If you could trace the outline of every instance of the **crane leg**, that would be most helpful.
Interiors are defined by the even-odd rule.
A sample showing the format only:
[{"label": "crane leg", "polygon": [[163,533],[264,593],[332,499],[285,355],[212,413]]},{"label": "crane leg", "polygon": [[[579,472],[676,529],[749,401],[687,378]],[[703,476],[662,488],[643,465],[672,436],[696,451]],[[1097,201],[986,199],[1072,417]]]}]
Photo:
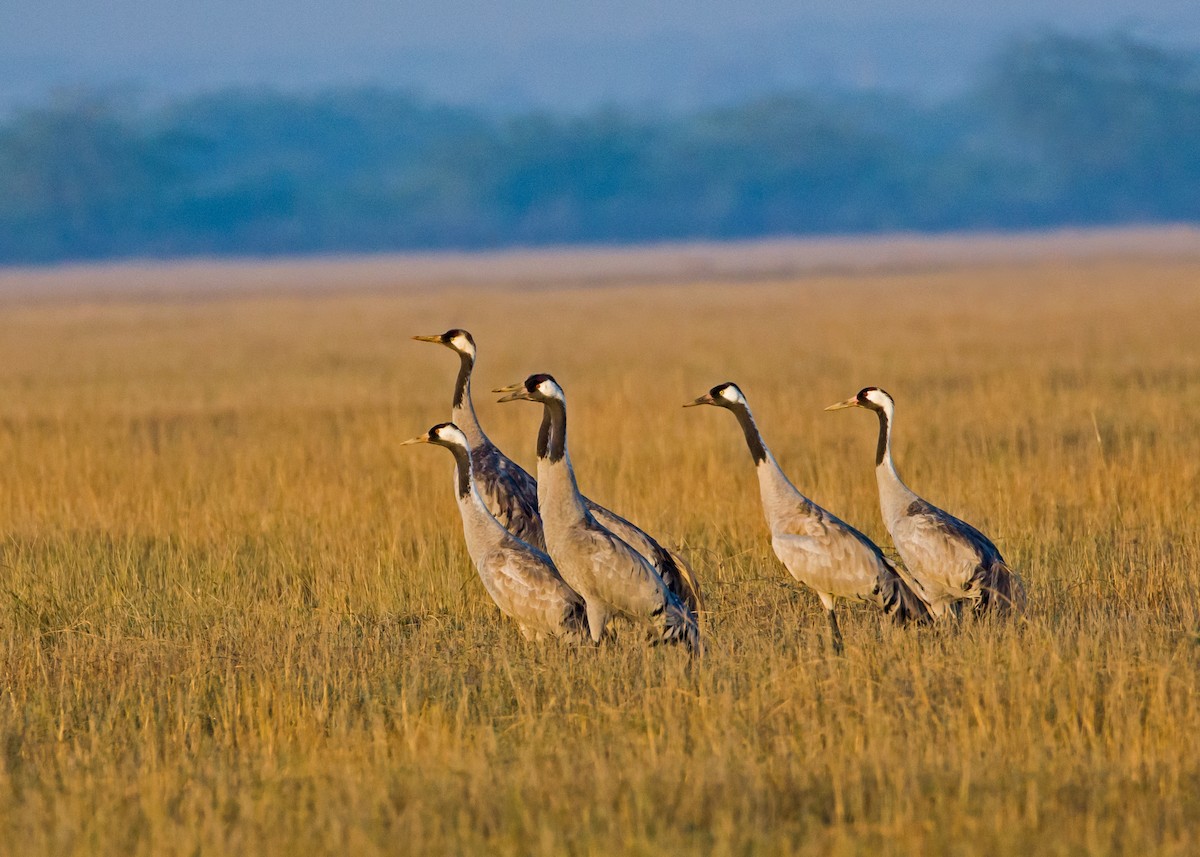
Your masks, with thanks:
[{"label": "crane leg", "polygon": [[836,655],[842,655],[844,651],[843,641],[836,615],[835,610],[831,608],[827,610],[829,619],[833,650]]},{"label": "crane leg", "polygon": [[590,633],[594,643],[599,643],[604,633],[608,618],[607,612],[604,608],[592,601],[586,601],[586,608]]}]

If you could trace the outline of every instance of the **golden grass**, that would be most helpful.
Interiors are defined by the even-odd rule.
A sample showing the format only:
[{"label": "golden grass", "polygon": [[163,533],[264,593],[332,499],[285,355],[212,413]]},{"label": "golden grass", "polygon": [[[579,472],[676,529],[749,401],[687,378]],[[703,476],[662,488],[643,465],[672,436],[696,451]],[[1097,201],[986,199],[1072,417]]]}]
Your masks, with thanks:
[{"label": "golden grass", "polygon": [[[464,287],[303,293],[5,298],[0,363],[0,852],[15,854],[963,854],[1190,854],[1200,850],[1200,263],[1107,259],[702,283],[621,281],[598,289]],[[447,418],[455,358],[408,335],[468,326],[482,349],[475,394],[483,422],[503,449],[529,465],[538,413],[530,404],[494,405],[486,390],[536,371],[553,371],[570,396],[572,453],[583,489],[688,553],[706,589],[708,659],[692,671],[681,651],[646,650],[630,631],[595,652],[526,644],[492,606],[466,558],[452,496],[450,456],[397,443]],[[875,383],[896,395],[899,469],[916,490],[988,531],[1031,587],[1027,622],[908,632],[884,627],[865,608],[844,611],[845,658],[831,656],[817,598],[795,585],[770,553],[748,454],[728,413],[679,407],[723,379],[742,385],[779,460],[802,490],[885,544],[872,478],[875,420],[863,412],[823,413],[822,407]]]}]

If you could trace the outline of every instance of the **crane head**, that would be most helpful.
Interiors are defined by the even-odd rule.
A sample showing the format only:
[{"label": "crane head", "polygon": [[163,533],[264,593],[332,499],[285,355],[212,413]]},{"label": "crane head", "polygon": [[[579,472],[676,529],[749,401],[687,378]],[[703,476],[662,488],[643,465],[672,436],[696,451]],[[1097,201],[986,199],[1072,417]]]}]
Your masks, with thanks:
[{"label": "crane head", "polygon": [[702,405],[711,405],[728,408],[738,405],[746,405],[746,399],[739,387],[731,382],[725,382],[714,387],[706,394],[684,405],[684,407],[692,407]]},{"label": "crane head", "polygon": [[889,413],[894,409],[894,399],[885,391],[878,387],[871,386],[862,389],[853,397],[844,401],[836,403],[825,408],[828,411],[854,407],[862,407],[879,412],[881,411]]},{"label": "crane head", "polygon": [[539,373],[528,376],[524,381],[493,390],[494,393],[508,393],[497,401],[506,402],[521,400],[540,402],[558,401],[565,402],[565,394],[551,374]]},{"label": "crane head", "polygon": [[476,355],[476,347],[473,337],[467,330],[453,328],[439,335],[420,335],[411,337],[417,341],[430,342],[443,345],[460,354],[474,359]]},{"label": "crane head", "polygon": [[446,422],[438,424],[429,429],[426,433],[402,442],[402,445],[425,443],[451,448],[458,447],[465,449],[469,448],[468,440],[463,432],[453,423]]}]

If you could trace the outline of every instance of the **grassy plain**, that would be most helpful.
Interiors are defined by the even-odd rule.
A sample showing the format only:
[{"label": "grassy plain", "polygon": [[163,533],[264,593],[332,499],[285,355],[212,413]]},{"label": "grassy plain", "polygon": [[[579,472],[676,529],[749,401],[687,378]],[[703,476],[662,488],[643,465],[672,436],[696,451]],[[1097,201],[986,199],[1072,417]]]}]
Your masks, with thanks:
[{"label": "grassy plain", "polygon": [[[354,287],[352,271],[336,289],[155,290],[171,269],[149,269],[125,291],[4,293],[0,363],[0,854],[955,854],[1197,854],[1200,841],[1200,260],[1099,257],[743,277],[619,278],[595,286],[503,283]],[[572,452],[583,489],[687,553],[706,588],[708,658],[693,670],[679,651],[647,650],[630,630],[597,651],[528,645],[491,605],[464,552],[445,451],[397,445],[448,416],[454,356],[407,336],[468,326],[480,345],[476,406],[494,441],[529,465],[538,414],[531,404],[496,405],[486,390],[538,370],[556,373],[570,397]],[[867,609],[844,610],[845,657],[831,656],[817,598],[795,585],[770,553],[749,457],[729,413],[679,406],[723,379],[741,383],[779,460],[801,489],[887,546],[872,479],[875,421],[869,413],[821,411],[870,383],[896,395],[898,466],[914,489],[988,531],[1031,587],[1027,622],[907,631],[883,628]]]}]

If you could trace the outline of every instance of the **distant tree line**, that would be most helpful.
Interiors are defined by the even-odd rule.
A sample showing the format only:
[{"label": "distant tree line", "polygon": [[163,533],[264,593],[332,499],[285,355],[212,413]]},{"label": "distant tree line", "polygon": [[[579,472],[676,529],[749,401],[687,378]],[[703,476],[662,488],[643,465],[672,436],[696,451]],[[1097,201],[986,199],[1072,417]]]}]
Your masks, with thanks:
[{"label": "distant tree line", "polygon": [[612,109],[581,116],[513,115],[429,103],[408,94],[365,88],[308,95],[231,91],[152,108],[75,97],[16,113],[0,124],[0,263],[35,263],[66,259],[211,254],[279,254],[637,241],[910,230],[921,231],[1200,220],[1200,59],[1119,36],[1089,41],[1051,33],[1011,41],[960,98],[933,106],[895,95],[794,93],[683,115],[656,115]]}]

